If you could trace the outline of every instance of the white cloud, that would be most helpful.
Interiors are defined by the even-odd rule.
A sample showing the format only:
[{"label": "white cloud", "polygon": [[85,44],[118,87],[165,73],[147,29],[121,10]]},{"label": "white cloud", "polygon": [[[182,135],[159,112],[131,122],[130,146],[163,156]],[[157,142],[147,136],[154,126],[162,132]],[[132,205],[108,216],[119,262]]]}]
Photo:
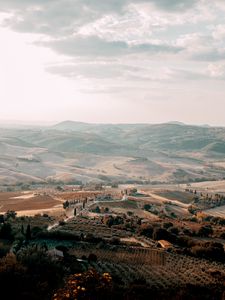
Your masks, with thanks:
[{"label": "white cloud", "polygon": [[212,63],[210,64],[209,64],[207,69],[211,77],[216,78],[225,79],[225,63]]},{"label": "white cloud", "polygon": [[[178,119],[176,116],[198,120],[199,112],[194,117],[191,111],[197,101],[199,110],[205,99],[207,103],[206,107],[210,107],[211,99],[218,105],[212,106],[223,121],[222,111],[224,107],[225,51],[225,40],[224,1],[196,0],[114,0],[110,1],[88,0],[0,0],[0,24],[2,28],[0,32],[0,77],[1,87],[0,91],[1,113],[6,116],[19,116],[32,119],[46,118],[45,114],[52,119],[74,119],[94,121],[125,121],[142,121],[161,120],[167,116],[171,119]],[[123,112],[118,116],[121,106],[124,111],[130,110],[125,117]],[[210,114],[204,113],[204,118],[210,118]]]},{"label": "white cloud", "polygon": [[217,40],[223,40],[225,37],[225,24],[221,24],[217,25],[212,33],[213,38]]}]

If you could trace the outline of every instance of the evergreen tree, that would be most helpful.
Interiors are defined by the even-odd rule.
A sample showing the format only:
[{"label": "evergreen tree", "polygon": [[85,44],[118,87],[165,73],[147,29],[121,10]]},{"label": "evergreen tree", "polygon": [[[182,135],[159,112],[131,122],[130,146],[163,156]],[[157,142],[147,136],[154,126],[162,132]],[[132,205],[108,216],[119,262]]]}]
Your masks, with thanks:
[{"label": "evergreen tree", "polygon": [[22,223],[21,230],[21,232],[24,236],[24,227]]},{"label": "evergreen tree", "polygon": [[28,224],[27,227],[26,231],[26,235],[24,236],[26,236],[26,240],[30,240],[31,238],[31,231],[30,224]]}]

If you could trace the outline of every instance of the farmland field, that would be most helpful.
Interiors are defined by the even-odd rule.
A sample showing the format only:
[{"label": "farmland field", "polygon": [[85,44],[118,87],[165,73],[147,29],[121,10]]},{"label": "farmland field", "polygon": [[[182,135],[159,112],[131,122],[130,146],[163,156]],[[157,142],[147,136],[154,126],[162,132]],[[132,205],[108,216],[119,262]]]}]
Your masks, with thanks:
[{"label": "farmland field", "polygon": [[220,279],[212,274],[216,271],[221,274],[225,274],[225,269],[223,264],[211,262],[190,257],[162,252],[155,249],[146,249],[137,247],[123,248],[118,246],[113,249],[98,249],[89,246],[80,248],[79,245],[70,252],[81,258],[84,254],[87,258],[89,254],[93,253],[97,254],[98,262],[91,262],[91,266],[101,273],[109,271],[112,276],[126,285],[138,280],[144,280],[147,286],[157,289],[164,289],[175,288],[179,286],[186,286],[187,284],[203,286],[207,285],[212,286],[216,286],[221,285]]},{"label": "farmland field", "polygon": [[57,200],[52,196],[47,194],[42,193],[28,192],[30,193],[12,192],[3,192],[5,193],[0,193],[0,212],[6,212],[7,210],[24,211],[31,211],[51,209],[59,205],[61,205],[61,201]]},{"label": "farmland field", "polygon": [[221,206],[217,207],[210,209],[204,211],[204,213],[215,217],[225,218],[225,206]]},{"label": "farmland field", "polygon": [[163,190],[155,193],[158,195],[167,198],[171,200],[176,200],[181,202],[182,203],[188,204],[193,201],[193,194],[187,193],[189,192],[177,191],[167,190]]}]

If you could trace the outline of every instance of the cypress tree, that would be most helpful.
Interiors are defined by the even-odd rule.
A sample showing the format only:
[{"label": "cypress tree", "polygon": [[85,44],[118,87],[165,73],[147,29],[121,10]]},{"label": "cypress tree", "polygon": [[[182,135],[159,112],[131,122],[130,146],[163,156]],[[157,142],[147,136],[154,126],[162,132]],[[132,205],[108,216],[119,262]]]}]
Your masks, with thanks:
[{"label": "cypress tree", "polygon": [[28,224],[27,227],[26,231],[26,235],[24,236],[26,236],[26,240],[30,240],[31,238],[31,231],[30,224]]}]

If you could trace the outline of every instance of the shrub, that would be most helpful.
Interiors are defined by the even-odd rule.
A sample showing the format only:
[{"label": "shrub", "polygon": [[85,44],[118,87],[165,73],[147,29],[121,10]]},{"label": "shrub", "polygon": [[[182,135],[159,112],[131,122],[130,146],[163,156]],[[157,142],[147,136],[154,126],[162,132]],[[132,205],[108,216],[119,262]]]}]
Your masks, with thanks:
[{"label": "shrub", "polygon": [[105,273],[101,275],[94,270],[90,270],[86,272],[78,274],[71,275],[65,285],[64,288],[60,289],[53,295],[52,300],[59,300],[90,299],[110,299],[110,296],[112,288],[112,279],[109,273]]},{"label": "shrub", "polygon": [[154,228],[152,238],[155,240],[167,240],[169,235],[168,231],[166,229],[160,228]]},{"label": "shrub", "polygon": [[4,220],[9,220],[10,218],[15,219],[17,214],[16,212],[12,210],[8,210],[5,214],[4,218],[6,219]]},{"label": "shrub", "polygon": [[0,258],[4,257],[8,253],[10,249],[10,245],[0,244]]},{"label": "shrub", "polygon": [[97,262],[97,256],[95,254],[91,253],[90,255],[89,253],[88,260],[89,263],[93,261],[93,262]]},{"label": "shrub", "polygon": [[223,245],[219,243],[207,242],[205,243],[199,244],[192,247],[191,249],[191,253],[195,256],[202,258],[212,259],[215,260],[220,261],[224,261],[224,252]]},{"label": "shrub", "polygon": [[142,235],[143,235],[149,238],[152,238],[153,231],[153,227],[151,225],[147,224],[142,224],[139,229],[139,234]]},{"label": "shrub", "polygon": [[225,239],[225,232],[223,232],[222,234],[221,232],[220,238]]},{"label": "shrub", "polygon": [[208,236],[213,234],[213,230],[211,226],[212,225],[205,225],[207,226],[203,226],[199,229],[198,234],[199,236],[204,237],[208,237]]},{"label": "shrub", "polygon": [[171,222],[167,222],[163,223],[163,228],[166,229],[167,229],[173,226],[173,223]]},{"label": "shrub", "polygon": [[178,235],[179,233],[179,232],[178,228],[173,226],[174,227],[170,227],[168,230],[168,232],[173,233],[171,234]]},{"label": "shrub", "polygon": [[0,231],[0,238],[8,240],[12,240],[13,238],[12,228],[10,224],[11,223],[5,223],[1,226]]}]

